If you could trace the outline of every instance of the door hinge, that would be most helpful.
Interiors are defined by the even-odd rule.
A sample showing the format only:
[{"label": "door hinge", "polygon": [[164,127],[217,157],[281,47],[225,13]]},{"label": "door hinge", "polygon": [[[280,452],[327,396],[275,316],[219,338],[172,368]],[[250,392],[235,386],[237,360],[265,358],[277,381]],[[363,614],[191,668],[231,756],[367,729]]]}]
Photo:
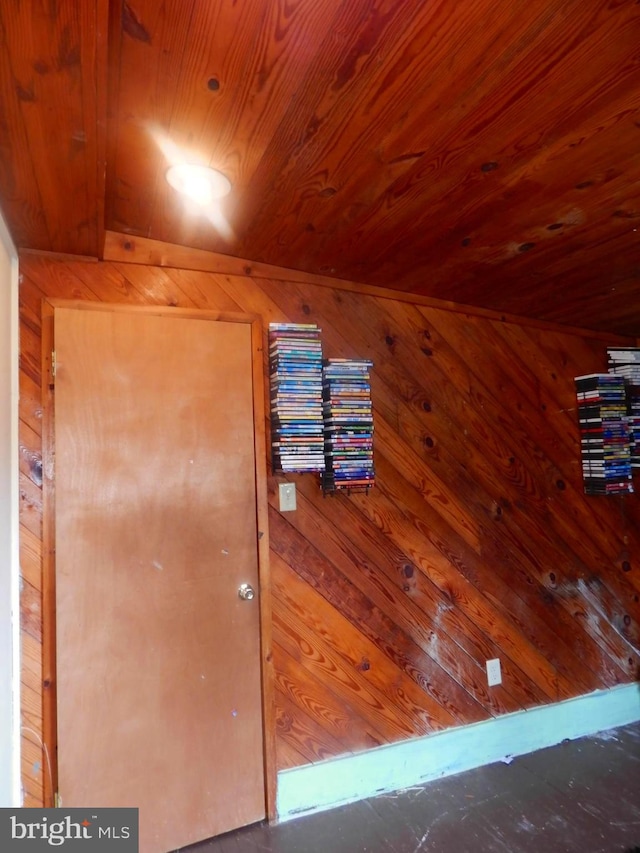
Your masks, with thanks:
[{"label": "door hinge", "polygon": [[55,792],[54,797],[54,808],[60,808],[61,806],[61,799],[59,793],[60,792]]},{"label": "door hinge", "polygon": [[55,378],[56,374],[56,352],[52,350],[51,357],[51,372],[52,378]]}]

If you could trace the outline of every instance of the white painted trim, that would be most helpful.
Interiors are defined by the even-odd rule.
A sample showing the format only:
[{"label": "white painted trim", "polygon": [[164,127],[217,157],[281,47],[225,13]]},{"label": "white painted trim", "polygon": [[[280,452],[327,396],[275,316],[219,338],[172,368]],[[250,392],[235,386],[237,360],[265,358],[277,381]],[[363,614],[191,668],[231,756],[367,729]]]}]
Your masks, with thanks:
[{"label": "white painted trim", "polygon": [[382,793],[409,787],[558,744],[563,740],[579,738],[640,720],[640,685],[635,683],[616,687],[558,703],[505,715],[471,725],[454,728],[428,736],[377,748],[361,753],[282,771],[278,774],[277,799],[278,820],[283,821],[342,805]]},{"label": "white painted trim", "polygon": [[11,326],[12,386],[13,464],[12,477],[13,509],[11,522],[12,532],[11,566],[12,588],[11,604],[12,616],[12,693],[13,715],[12,738],[13,744],[12,767],[13,776],[12,797],[14,806],[23,806],[23,797],[21,775],[21,653],[20,630],[20,588],[21,582],[19,536],[19,354],[20,350],[19,335],[19,263],[17,253],[14,248],[11,263]]},{"label": "white painted trim", "polygon": [[20,682],[19,539],[19,414],[18,410],[19,388],[18,255],[3,218],[0,214],[0,324],[2,331],[0,338],[0,362],[4,371],[8,366],[8,373],[0,377],[1,393],[0,410],[5,421],[0,425],[0,474],[5,484],[0,500],[0,607],[2,631],[0,639],[0,719],[0,753],[4,756],[0,773],[0,806],[20,806],[22,802],[20,778]]}]

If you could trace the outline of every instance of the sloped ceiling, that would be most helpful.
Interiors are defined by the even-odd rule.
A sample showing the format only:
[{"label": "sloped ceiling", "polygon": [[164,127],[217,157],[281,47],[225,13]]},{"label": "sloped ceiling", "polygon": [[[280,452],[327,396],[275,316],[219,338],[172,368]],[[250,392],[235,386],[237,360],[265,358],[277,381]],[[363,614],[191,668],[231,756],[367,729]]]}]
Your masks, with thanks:
[{"label": "sloped ceiling", "polygon": [[[0,205],[18,247],[102,257],[106,230],[155,239],[311,273],[620,334],[640,336],[640,5],[634,0],[249,0],[133,0],[129,3],[18,0],[0,4]],[[175,161],[204,162],[224,171],[233,183],[232,193],[207,217],[188,211],[163,176]]]}]

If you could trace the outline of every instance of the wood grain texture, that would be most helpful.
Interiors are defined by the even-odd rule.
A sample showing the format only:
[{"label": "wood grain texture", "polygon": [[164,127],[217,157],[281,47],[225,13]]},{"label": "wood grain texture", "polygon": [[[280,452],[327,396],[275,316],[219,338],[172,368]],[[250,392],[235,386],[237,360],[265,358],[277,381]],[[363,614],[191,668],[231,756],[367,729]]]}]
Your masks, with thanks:
[{"label": "wood grain texture", "polygon": [[[176,16],[177,4],[166,4],[162,13],[148,0],[134,6],[143,36],[133,37],[125,19],[112,37],[120,46],[117,69],[112,67],[118,156],[109,175],[107,228],[233,255],[245,259],[547,319],[637,334],[634,224],[638,215],[637,144],[640,103],[637,48],[640,20],[635,4],[521,2],[492,4],[478,0],[452,9],[449,3],[323,2],[248,4],[241,17],[219,4],[189,4],[189,15]],[[215,165],[229,175],[235,190],[222,207],[229,229],[214,229],[207,220],[187,217],[160,177],[168,158],[148,139],[148,125],[164,127],[174,150]]]},{"label": "wood grain texture", "polygon": [[2,189],[3,209],[11,225],[15,245],[83,255],[97,255],[104,226],[104,191],[105,159],[103,138],[106,131],[106,34],[108,29],[107,0],[86,4],[75,3],[70,0],[49,4],[27,0],[0,8],[0,37],[2,41],[2,98],[5,131],[2,136]]},{"label": "wood grain texture", "polygon": [[[635,0],[468,0],[464,3],[378,0],[245,0],[242,4],[211,0],[101,0],[95,3],[15,1],[0,11],[0,110],[0,195],[9,228],[17,246],[102,257],[104,232],[120,233],[120,252],[140,240],[150,240],[148,263],[163,264],[163,242],[186,264],[192,248],[216,255],[212,271],[277,278],[317,277],[379,287],[507,313],[638,337],[640,330],[640,278],[637,267],[640,167],[637,153],[640,130],[640,10]],[[232,194],[198,217],[165,181],[166,169],[175,162],[192,162],[222,169],[232,182]]]},{"label": "wood grain texture", "polygon": [[[253,381],[253,316],[233,315],[239,322],[218,322],[221,312],[198,312],[143,306],[115,306],[78,301],[55,305],[55,458],[56,646],[59,791],[66,805],[140,803],[141,850],[170,850],[265,818],[259,600],[245,605],[237,596],[242,582],[258,587],[257,503],[254,446],[254,411],[264,429],[264,413],[254,405],[254,393],[262,399],[262,383]],[[139,788],[141,767],[151,774],[144,793]],[[212,767],[226,785],[212,784]],[[48,469],[44,484],[48,493],[51,479]]]},{"label": "wood grain texture", "polygon": [[[234,256],[205,250],[193,249],[183,246],[142,237],[137,237],[108,230],[105,235],[103,260],[173,268],[175,277],[181,269],[243,276],[286,282],[298,282],[323,286],[433,308],[467,313],[479,317],[556,331],[558,323],[457,302],[394,289],[390,286],[382,287],[323,275],[313,274],[274,265],[251,261]],[[594,339],[599,336],[610,345],[618,336],[610,332],[604,333],[563,322],[562,326],[569,332]]]},{"label": "wood grain texture", "polygon": [[[26,561],[22,619],[30,650],[38,651],[42,504],[36,464],[41,452],[37,387],[40,380],[39,300],[46,296],[143,305],[165,305],[257,314],[265,327],[272,321],[316,322],[321,328],[325,357],[372,357],[377,483],[369,495],[323,497],[314,475],[290,476],[299,491],[297,512],[279,513],[276,486],[288,478],[272,473],[264,459],[269,501],[268,531],[270,557],[275,708],[273,719],[278,767],[290,767],[421,735],[636,680],[640,673],[640,503],[637,496],[588,498],[582,492],[573,376],[606,367],[605,341],[557,328],[538,328],[375,295],[292,281],[117,262],[92,263],[25,254],[21,255],[22,352],[21,460],[22,546]],[[38,731],[41,718],[33,711],[43,692],[38,670],[23,662],[30,727]],[[486,687],[485,660],[500,657],[504,683],[495,689]],[[29,772],[30,797],[42,796],[39,777]]]}]

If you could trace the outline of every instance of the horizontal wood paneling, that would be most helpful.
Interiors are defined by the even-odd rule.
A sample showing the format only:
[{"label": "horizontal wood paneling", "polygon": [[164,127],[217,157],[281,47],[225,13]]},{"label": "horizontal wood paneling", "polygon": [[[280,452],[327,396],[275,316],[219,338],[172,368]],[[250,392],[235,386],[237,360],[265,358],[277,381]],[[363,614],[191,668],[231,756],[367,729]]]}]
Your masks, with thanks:
[{"label": "horizontal wood paneling", "polygon": [[[605,368],[605,342],[560,330],[536,328],[377,296],[304,283],[111,262],[90,263],[25,254],[21,258],[21,443],[22,602],[24,713],[25,725],[39,733],[41,724],[41,432],[39,303],[44,296],[241,311],[261,315],[265,328],[270,321],[318,322],[326,356],[372,358],[377,484],[369,495],[322,497],[316,477],[290,475],[298,490],[298,510],[281,514],[277,507],[277,484],[288,478],[268,472],[278,766],[291,767],[552,702],[640,678],[640,502],[637,495],[589,499],[582,493],[573,375]],[[32,800],[42,796],[42,749],[26,729],[25,782]],[[486,687],[485,660],[500,657],[504,684]]]}]

